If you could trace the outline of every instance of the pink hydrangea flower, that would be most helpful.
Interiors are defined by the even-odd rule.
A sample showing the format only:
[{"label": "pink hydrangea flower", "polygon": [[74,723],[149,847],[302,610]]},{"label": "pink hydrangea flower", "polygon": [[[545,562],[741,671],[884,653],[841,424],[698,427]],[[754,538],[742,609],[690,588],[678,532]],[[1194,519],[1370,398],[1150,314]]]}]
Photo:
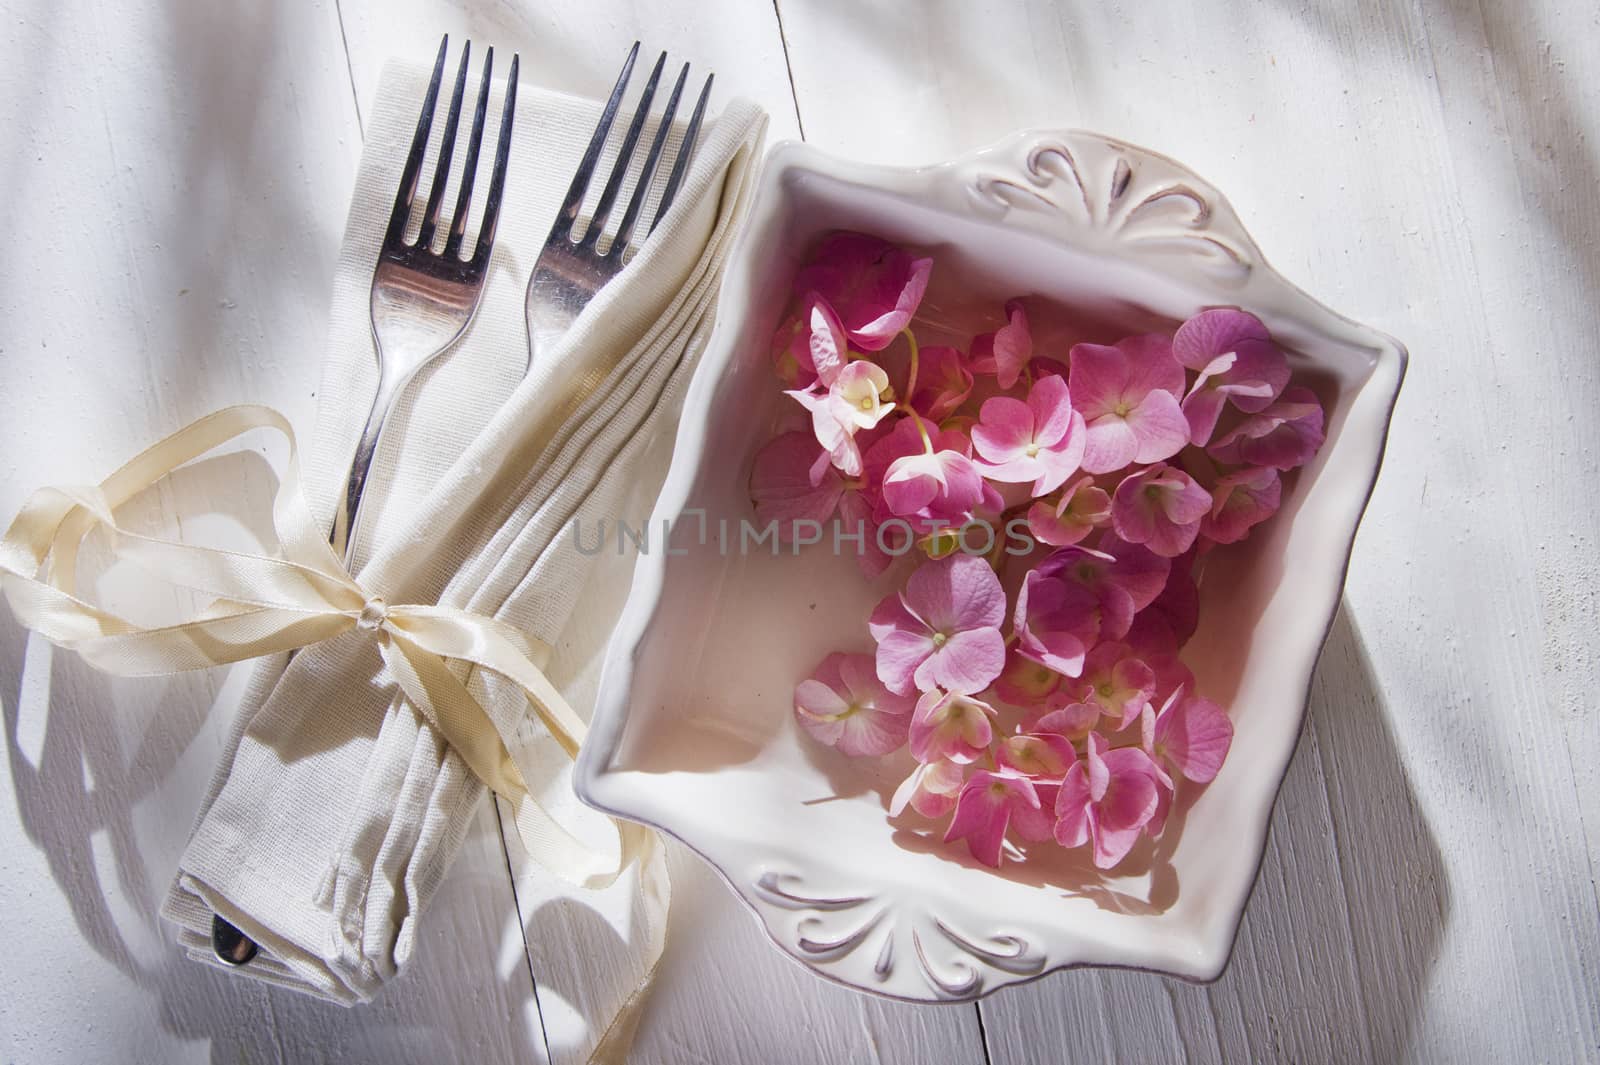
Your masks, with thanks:
[{"label": "pink hydrangea flower", "polygon": [[1145,745],[1155,757],[1164,761],[1184,777],[1196,783],[1209,783],[1216,775],[1229,752],[1234,729],[1226,713],[1215,702],[1196,696],[1188,696],[1180,687],[1168,699],[1158,715],[1154,716],[1153,727]]},{"label": "pink hydrangea flower", "polygon": [[828,463],[824,463],[821,480],[813,483],[812,474],[819,458],[827,455],[812,432],[794,431],[776,436],[756,454],[750,478],[750,490],[758,521],[764,526],[772,522],[777,522],[780,540],[792,541],[796,522],[807,521],[822,523],[834,514],[846,492],[845,482]]},{"label": "pink hydrangea flower", "polygon": [[955,555],[919,566],[909,578],[904,590],[881,601],[869,619],[869,628],[877,643],[877,673],[891,691],[902,694],[939,688],[963,694],[979,693],[999,675],[1005,662],[1005,641],[999,629],[1005,615],[1006,597],[996,575],[983,559],[967,555]]},{"label": "pink hydrangea flower", "polygon": [[995,694],[1009,704],[1026,709],[1043,708],[1060,687],[1064,678],[1046,665],[1024,656],[1013,647],[1008,650],[1005,667],[993,684]]},{"label": "pink hydrangea flower", "polygon": [[1123,639],[1150,662],[1163,655],[1173,655],[1192,637],[1198,626],[1199,604],[1198,588],[1192,576],[1193,551],[1170,561],[1170,571],[1159,595],[1137,614]]},{"label": "pink hydrangea flower", "polygon": [[1270,467],[1242,469],[1220,477],[1212,488],[1212,507],[1201,523],[1201,535],[1216,543],[1234,543],[1244,539],[1251,529],[1273,515],[1279,507],[1281,494],[1280,472]]},{"label": "pink hydrangea flower", "polygon": [[817,293],[808,293],[799,314],[790,316],[778,329],[773,337],[772,352],[775,370],[790,390],[810,391],[819,384],[826,390],[849,360],[848,337],[832,308]]},{"label": "pink hydrangea flower", "polygon": [[1038,838],[1048,838],[1049,821],[1034,783],[1027,778],[1013,773],[979,771],[966,781],[957,800],[954,816],[944,836],[946,842],[964,838],[971,853],[981,862],[995,868],[1000,867],[1002,847],[1008,827],[1015,821],[1020,833]]},{"label": "pink hydrangea flower", "polygon": [[1177,453],[1188,442],[1190,429],[1177,397],[1184,391],[1185,372],[1173,357],[1170,340],[1155,334],[1124,339],[1113,346],[1081,343],[1072,347],[1068,382],[1073,403],[1085,419],[1087,429],[1082,469],[1093,474],[1112,472],[1134,462],[1147,463],[1161,461]]},{"label": "pink hydrangea flower", "polygon": [[972,430],[972,442],[979,456],[985,461],[981,468],[983,475],[1005,483],[1033,482],[1032,494],[1042,497],[1060,487],[1079,467],[1085,451],[1085,423],[1082,415],[1072,407],[1067,384],[1060,376],[1047,376],[1036,383],[1029,391],[1026,403],[1008,396],[992,396],[981,405],[979,423]]},{"label": "pink hydrangea flower", "polygon": [[816,740],[852,756],[875,756],[890,753],[906,743],[914,703],[910,697],[889,692],[876,675],[873,655],[835,653],[827,656],[810,677],[797,685],[793,696],[797,722]]},{"label": "pink hydrangea flower", "polygon": [[1090,652],[1086,660],[1081,682],[1077,688],[1080,702],[1096,707],[1099,713],[1113,722],[1112,729],[1119,730],[1128,726],[1149,706],[1156,690],[1156,677],[1152,668],[1136,656],[1128,645],[1121,643],[1101,643]]},{"label": "pink hydrangea flower", "polygon": [[874,428],[894,407],[881,398],[890,385],[885,370],[870,362],[856,360],[838,371],[825,393],[810,391],[793,391],[787,392],[811,412],[814,435],[827,452],[832,464],[848,476],[855,477],[862,473],[862,455],[856,435],[861,430]]},{"label": "pink hydrangea flower", "polygon": [[1156,599],[1166,584],[1171,562],[1142,545],[1128,544],[1108,530],[1100,536],[1098,550],[1079,545],[1058,549],[1034,569],[1043,576],[1052,576],[1081,585],[1092,593],[1099,604],[1100,624],[1099,639],[1120,640],[1127,633],[1135,615]]},{"label": "pink hydrangea flower", "polygon": [[909,738],[912,754],[921,762],[945,760],[961,765],[971,764],[986,753],[993,737],[992,721],[996,713],[991,705],[968,695],[934,689],[923,694],[917,701],[909,726]]},{"label": "pink hydrangea flower", "polygon": [[[858,562],[864,575],[870,579],[879,575],[898,557],[910,550],[911,533],[896,526],[879,531],[883,523],[894,516],[882,498],[883,478],[896,458],[921,452],[923,448],[920,436],[910,418],[885,419],[873,433],[877,435],[857,434],[863,450],[863,473],[860,479],[860,490],[853,499],[850,493],[841,502],[841,518],[849,535],[861,530],[864,539],[858,547]],[[965,438],[957,434],[934,434],[935,449],[967,447]]]},{"label": "pink hydrangea flower", "polygon": [[1163,463],[1158,463],[1122,479],[1113,496],[1113,523],[1119,537],[1130,543],[1144,544],[1157,555],[1174,557],[1188,550],[1198,536],[1201,521],[1211,510],[1213,497],[1186,472]]},{"label": "pink hydrangea flower", "polygon": [[1100,706],[1091,703],[1073,702],[1053,709],[1033,721],[1029,726],[1034,734],[1049,733],[1059,735],[1071,742],[1082,742],[1099,723],[1102,716]]},{"label": "pink hydrangea flower", "polygon": [[1091,590],[1075,582],[1059,579],[1041,565],[1026,574],[1017,596],[1013,623],[1017,653],[1068,677],[1077,677],[1081,673],[1088,651],[1100,634],[1101,616],[1099,599]]},{"label": "pink hydrangea flower", "polygon": [[1095,486],[1093,476],[1085,476],[1064,489],[1055,503],[1038,499],[1030,506],[1027,517],[1030,533],[1040,542],[1053,546],[1070,546],[1081,541],[1096,529],[1108,524],[1111,518],[1111,499],[1107,492]]},{"label": "pink hydrangea flower", "polygon": [[953,809],[958,795],[965,781],[965,766],[942,759],[919,764],[897,789],[891,800],[889,810],[890,816],[899,816],[908,806],[925,817],[934,818],[942,817]]},{"label": "pink hydrangea flower", "polygon": [[973,389],[974,377],[961,352],[956,348],[945,346],[930,346],[920,349],[916,388],[909,401],[913,408],[932,422],[941,422],[955,412],[966,400]]},{"label": "pink hydrangea flower", "polygon": [[1145,751],[1135,746],[1108,750],[1106,742],[1097,732],[1088,734],[1084,760],[1071,766],[1064,779],[1056,801],[1055,839],[1068,849],[1092,842],[1094,865],[1109,870],[1124,858],[1159,811],[1164,774]]},{"label": "pink hydrangea flower", "polygon": [[1024,368],[1032,358],[1033,344],[1026,312],[1020,300],[1010,300],[1005,306],[1008,322],[997,331],[977,336],[972,343],[972,367],[977,372],[994,374],[1001,389],[1010,389],[1016,384]]},{"label": "pink hydrangea flower", "polygon": [[1308,388],[1293,387],[1286,390],[1276,402],[1259,413],[1249,417],[1221,437],[1208,448],[1208,453],[1218,461],[1232,465],[1242,464],[1286,470],[1299,467],[1311,459],[1325,442],[1324,413],[1320,403]]},{"label": "pink hydrangea flower", "polygon": [[882,500],[893,515],[906,519],[919,531],[935,529],[942,526],[959,527],[971,520],[975,509],[989,497],[983,477],[970,458],[959,451],[947,449],[931,453],[921,451],[895,460],[883,477]]},{"label": "pink hydrangea flower", "polygon": [[1190,442],[1202,446],[1209,442],[1225,404],[1230,402],[1241,411],[1261,412],[1281,393],[1291,377],[1287,361],[1260,320],[1243,310],[1222,308],[1203,311],[1182,324],[1173,339],[1173,354],[1181,365],[1198,372],[1198,377],[1181,405],[1190,427]]},{"label": "pink hydrangea flower", "polygon": [[1003,738],[995,749],[996,766],[1030,777],[1061,779],[1077,757],[1072,746],[1065,736],[1057,732],[1047,730],[1039,732],[1019,734]]},{"label": "pink hydrangea flower", "polygon": [[931,258],[916,259],[905,250],[873,236],[851,232],[837,232],[825,238],[810,261],[795,277],[796,292],[816,292],[834,309],[851,342],[867,353],[882,350],[909,324],[923,298],[932,269]]}]

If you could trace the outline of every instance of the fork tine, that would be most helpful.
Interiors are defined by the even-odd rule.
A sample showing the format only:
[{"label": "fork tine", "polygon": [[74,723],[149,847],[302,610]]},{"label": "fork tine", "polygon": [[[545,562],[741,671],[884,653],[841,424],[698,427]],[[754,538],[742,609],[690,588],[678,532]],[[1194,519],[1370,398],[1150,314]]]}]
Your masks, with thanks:
[{"label": "fork tine", "polygon": [[653,231],[668,211],[685,176],[693,153],[710,95],[715,75],[710,73],[707,78],[679,147],[678,152],[648,233]]},{"label": "fork tine", "polygon": [[442,199],[453,161],[454,150],[470,57],[470,40],[465,43],[461,54],[457,76],[433,178],[417,242],[419,248],[430,249],[433,241]]},{"label": "fork tine", "polygon": [[666,138],[671,129],[691,65],[684,63],[664,109],[649,152],[638,176],[634,191],[618,229],[612,245],[612,251],[619,253],[625,251],[648,193],[665,144]]},{"label": "fork tine", "polygon": [[631,49],[590,141],[581,160],[551,233],[550,240],[570,236],[595,166],[618,110],[640,48],[640,43],[636,40]]},{"label": "fork tine", "polygon": [[492,81],[494,51],[491,45],[487,51],[465,160],[456,203],[444,252],[448,256],[458,257],[463,240],[479,158],[488,102]]},{"label": "fork tine", "polygon": [[507,80],[503,109],[500,124],[494,166],[491,176],[485,210],[472,261],[486,265],[493,246],[509,157],[519,69],[519,55],[514,53]]},{"label": "fork tine", "polygon": [[667,56],[664,51],[659,57],[644,88],[633,117],[587,229],[582,244],[593,249],[603,232],[605,224],[618,196],[651,106]]},{"label": "fork tine", "polygon": [[397,246],[402,242],[417,184],[420,169],[426,149],[444,67],[448,42],[448,34],[442,38],[432,77],[423,102],[411,148],[404,164],[396,199],[385,240],[387,246]]}]

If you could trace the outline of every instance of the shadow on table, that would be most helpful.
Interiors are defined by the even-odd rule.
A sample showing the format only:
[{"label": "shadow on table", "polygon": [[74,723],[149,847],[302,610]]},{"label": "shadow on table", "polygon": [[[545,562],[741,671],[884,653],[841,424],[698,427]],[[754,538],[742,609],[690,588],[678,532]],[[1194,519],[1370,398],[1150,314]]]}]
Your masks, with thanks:
[{"label": "shadow on table", "polygon": [[[1271,828],[1272,837],[1228,974],[1209,993],[1214,1009],[1234,996],[1228,984],[1259,979],[1266,1002],[1299,1014],[1297,1038],[1305,1045],[1295,1060],[1318,1060],[1318,1047],[1326,1046],[1337,1060],[1396,1061],[1404,1055],[1451,908],[1450,885],[1439,846],[1418,803],[1388,723],[1388,711],[1364,644],[1346,607],[1340,607],[1314,678],[1303,740],[1282,790]],[[1341,1029],[1357,1039],[1341,1049]]]},{"label": "shadow on table", "polygon": [[[1348,612],[1341,608],[1319,662],[1301,741],[1279,795],[1259,876],[1227,969],[1215,984],[1195,985],[1133,972],[1070,973],[1050,977],[1037,988],[1005,992],[983,1005],[988,1029],[1005,1045],[1012,1028],[1038,1033],[1040,1021],[1030,1021],[1046,998],[1062,1019],[1044,1024],[1103,1031],[1114,1046],[1151,1045],[1150,1015],[1168,1016],[1193,1061],[1240,1058],[1308,1063],[1392,1062],[1404,1058],[1452,904],[1442,854],[1415,796],[1386,718],[1388,713],[1365,648]],[[1107,1004],[1142,1002],[1147,1005],[1105,1013]]]}]

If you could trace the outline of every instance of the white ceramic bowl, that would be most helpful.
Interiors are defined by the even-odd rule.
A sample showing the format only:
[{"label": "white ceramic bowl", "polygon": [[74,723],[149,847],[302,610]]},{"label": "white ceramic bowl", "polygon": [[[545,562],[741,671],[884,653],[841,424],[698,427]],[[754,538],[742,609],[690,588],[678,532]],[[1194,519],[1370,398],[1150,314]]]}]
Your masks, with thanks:
[{"label": "white ceramic bowl", "polygon": [[[848,164],[798,143],[771,151],[758,198],[724,276],[717,326],[688,394],[671,469],[654,520],[674,520],[679,555],[656,549],[639,560],[630,598],[607,653],[593,730],[577,764],[576,789],[590,805],[671,832],[713,864],[787,953],[822,974],[865,991],[916,1001],[960,1001],[1073,964],[1132,966],[1205,981],[1222,972],[1260,860],[1271,807],[1297,739],[1315,663],[1338,603],[1353,536],[1373,485],[1407,356],[1398,343],[1320,306],[1269,267],[1227,203],[1211,186],[1169,159],[1089,132],[1028,132],[974,155],[924,170]],[[995,872],[973,862],[963,845],[889,822],[886,800],[912,762],[847,759],[803,736],[792,718],[792,688],[829,650],[872,650],[864,619],[900,574],[867,584],[850,559],[818,546],[778,557],[737,551],[739,520],[754,519],[746,488],[753,454],[772,436],[783,402],[767,353],[796,266],[819,236],[843,227],[936,251],[936,269],[964,278],[964,294],[995,302],[1016,294],[1046,297],[1103,326],[1106,337],[1177,322],[1208,305],[1240,305],[1261,317],[1328,409],[1327,444],[1293,482],[1279,513],[1247,541],[1208,558],[1199,631],[1184,652],[1202,692],[1227,707],[1237,730],[1231,755],[1214,783],[1181,799],[1162,841],[1109,876],[1096,873],[1083,853],[1050,847]],[[716,544],[723,518],[735,540],[726,554]]]}]

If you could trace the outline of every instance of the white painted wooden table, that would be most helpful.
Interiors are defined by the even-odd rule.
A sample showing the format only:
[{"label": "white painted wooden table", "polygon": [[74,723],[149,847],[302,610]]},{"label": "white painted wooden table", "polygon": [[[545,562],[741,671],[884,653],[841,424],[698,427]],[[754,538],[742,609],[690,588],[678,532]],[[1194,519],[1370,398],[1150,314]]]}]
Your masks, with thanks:
[{"label": "white painted wooden table", "polygon": [[[772,133],[874,161],[935,161],[1024,125],[1079,124],[1181,158],[1227,192],[1271,259],[1318,297],[1409,342],[1414,358],[1380,479],[1230,969],[1209,988],[1132,973],[1066,973],[996,995],[979,1007],[917,1008],[858,997],[790,965],[697,861],[677,853],[673,945],[636,1049],[640,1062],[1569,1061],[1600,1059],[1600,923],[1594,871],[1600,818],[1600,607],[1600,17],[1592,4],[1323,3],[1310,0],[1206,5],[806,0],[631,3],[627,0],[208,2],[141,0],[112,10],[54,0],[0,0],[0,195],[11,225],[0,259],[0,511],[9,519],[32,486],[97,479],[141,446],[211,408],[245,399],[272,403],[309,428],[334,260],[371,95],[387,55],[431,56],[442,30],[521,50],[525,78],[598,96],[632,38],[714,65],[720,92],[752,96],[772,112]],[[487,811],[429,917],[420,957],[373,1006],[344,1011],[183,962],[154,916],[221,743],[238,675],[115,683],[38,643],[0,610],[0,682],[5,758],[0,767],[0,1059],[9,1062],[578,1061],[635,972],[622,900],[580,900],[506,859]],[[239,510],[248,487],[195,477],[171,485],[147,521],[187,500]]]}]

